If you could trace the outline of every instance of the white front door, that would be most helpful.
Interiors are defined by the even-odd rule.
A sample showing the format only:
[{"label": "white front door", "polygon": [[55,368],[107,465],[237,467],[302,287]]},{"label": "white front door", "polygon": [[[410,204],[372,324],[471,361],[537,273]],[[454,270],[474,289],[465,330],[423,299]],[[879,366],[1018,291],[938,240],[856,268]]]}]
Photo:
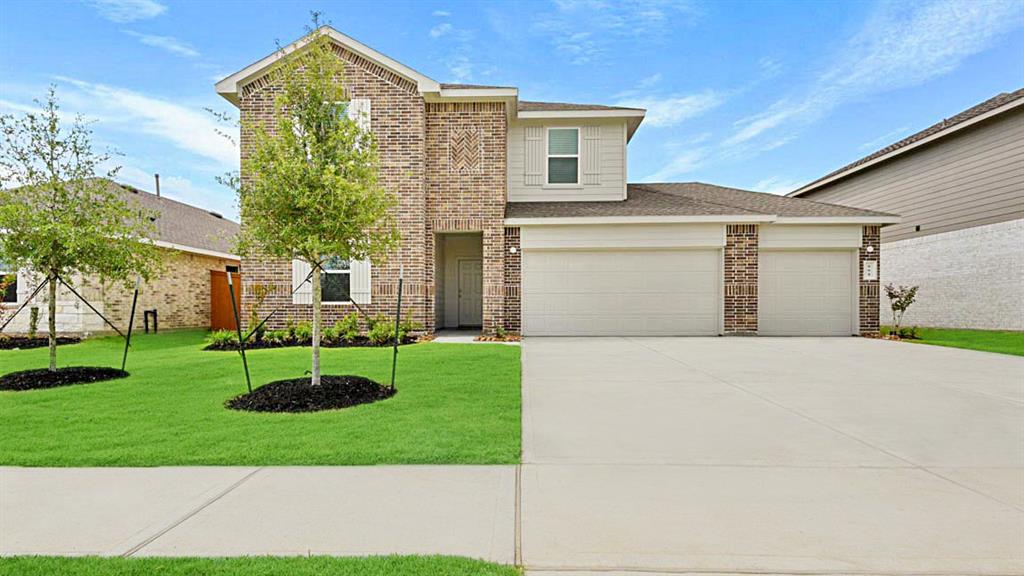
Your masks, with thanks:
[{"label": "white front door", "polygon": [[483,282],[482,273],[482,259],[460,259],[458,263],[458,320],[459,326],[482,326],[482,286]]},{"label": "white front door", "polygon": [[848,336],[856,332],[854,318],[856,311],[856,253],[851,250],[762,250],[759,257],[759,274],[758,333],[762,335],[827,335]]},{"label": "white front door", "polygon": [[721,251],[716,249],[670,250],[525,250],[522,263],[522,317],[524,334],[538,336],[605,335],[717,335],[719,331],[721,279]]}]

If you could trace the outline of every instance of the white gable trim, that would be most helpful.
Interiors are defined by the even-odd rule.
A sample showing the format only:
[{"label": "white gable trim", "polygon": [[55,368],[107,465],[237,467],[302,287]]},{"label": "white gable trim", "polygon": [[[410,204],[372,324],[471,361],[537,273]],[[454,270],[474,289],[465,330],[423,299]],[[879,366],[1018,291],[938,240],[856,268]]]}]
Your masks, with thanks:
[{"label": "white gable trim", "polygon": [[[416,83],[420,92],[440,92],[440,83],[408,67],[340,32],[328,26],[322,26],[316,33],[325,34],[338,44]],[[214,85],[218,94],[235,104],[238,104],[238,91],[240,86],[264,73],[284,56],[310,43],[311,37],[307,36],[288,45],[268,56],[219,81]]]}]

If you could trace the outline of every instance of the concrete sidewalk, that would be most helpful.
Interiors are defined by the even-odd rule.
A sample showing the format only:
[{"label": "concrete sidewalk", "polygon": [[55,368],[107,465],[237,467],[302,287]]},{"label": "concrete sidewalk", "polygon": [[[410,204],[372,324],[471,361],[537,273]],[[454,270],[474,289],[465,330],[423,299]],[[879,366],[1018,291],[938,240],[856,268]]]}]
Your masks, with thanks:
[{"label": "concrete sidewalk", "polygon": [[372,467],[267,467],[66,468],[0,468],[0,554],[167,556],[443,554],[474,557],[507,564],[515,562],[515,522],[516,470],[514,466],[380,466]]}]

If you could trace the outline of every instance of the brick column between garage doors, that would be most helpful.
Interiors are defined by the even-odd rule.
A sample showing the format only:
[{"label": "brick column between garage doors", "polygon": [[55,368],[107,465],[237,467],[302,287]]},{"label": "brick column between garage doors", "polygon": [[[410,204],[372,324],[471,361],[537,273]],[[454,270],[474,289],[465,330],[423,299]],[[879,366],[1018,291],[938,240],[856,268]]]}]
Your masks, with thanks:
[{"label": "brick column between garage doors", "polygon": [[756,334],[758,329],[758,226],[754,224],[726,225],[726,242],[724,250],[724,333],[739,335],[746,334]]},{"label": "brick column between garage doors", "polygon": [[[859,333],[864,336],[872,336],[879,334],[879,320],[880,276],[881,270],[880,259],[880,226],[864,226],[862,232],[862,244],[859,250]],[[864,280],[864,273],[865,261],[875,261],[877,265],[875,280]]]}]

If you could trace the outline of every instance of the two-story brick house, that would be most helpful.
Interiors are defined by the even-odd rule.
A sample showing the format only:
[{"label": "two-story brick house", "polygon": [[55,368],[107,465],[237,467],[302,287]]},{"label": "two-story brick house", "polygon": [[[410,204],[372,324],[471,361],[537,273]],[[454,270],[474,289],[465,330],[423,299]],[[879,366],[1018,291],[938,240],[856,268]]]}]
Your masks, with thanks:
[{"label": "two-story brick house", "polygon": [[[500,327],[530,335],[666,334],[852,334],[877,332],[879,227],[898,219],[883,213],[695,183],[627,184],[627,145],[644,118],[645,110],[610,106],[522,101],[516,88],[440,83],[330,28],[322,28],[347,66],[344,80],[352,109],[379,141],[382,183],[397,195],[401,246],[382,266],[362,262],[335,262],[324,298],[328,322],[352,311],[350,299],[371,314],[394,310],[398,274],[404,274],[403,313],[431,330],[449,327]],[[252,257],[243,260],[246,307],[252,305],[249,288],[258,283],[277,288],[265,307],[285,307],[274,322],[311,317],[308,267],[299,261]],[[269,72],[280,57],[279,51],[216,83],[217,92],[239,107],[243,119],[270,119],[276,92]],[[302,39],[283,49],[286,53],[303,47]]]}]

